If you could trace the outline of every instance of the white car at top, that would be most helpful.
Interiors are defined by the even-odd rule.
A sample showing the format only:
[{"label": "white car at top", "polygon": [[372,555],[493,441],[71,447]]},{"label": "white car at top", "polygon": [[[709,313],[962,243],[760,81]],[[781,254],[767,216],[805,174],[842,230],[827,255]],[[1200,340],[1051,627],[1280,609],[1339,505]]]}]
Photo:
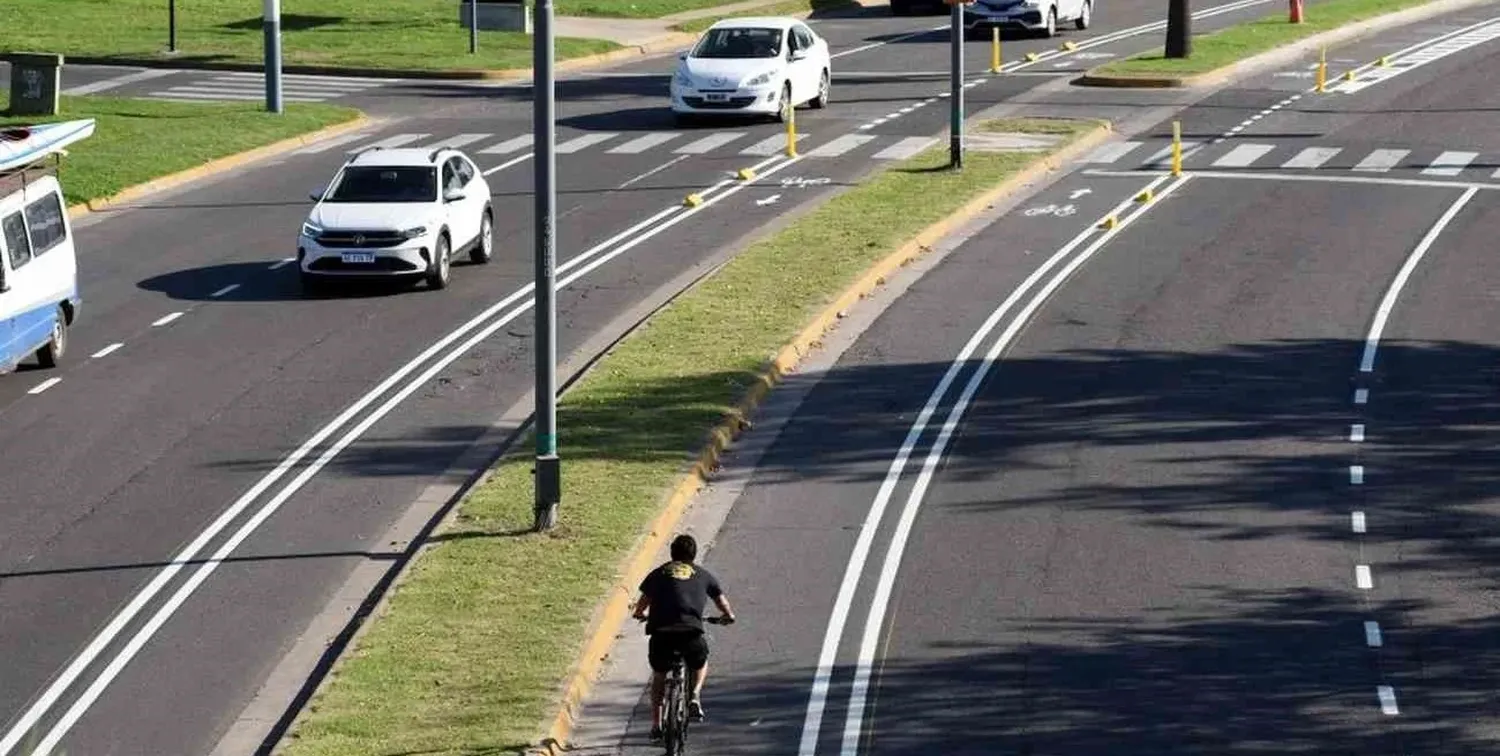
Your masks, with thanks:
[{"label": "white car at top", "polygon": [[831,55],[828,43],[800,20],[785,17],[753,17],[721,20],[705,31],[693,48],[681,54],[670,85],[671,107],[678,119],[702,114],[772,116],[783,122],[789,119],[792,108],[807,104],[820,109],[828,103],[831,78]]}]

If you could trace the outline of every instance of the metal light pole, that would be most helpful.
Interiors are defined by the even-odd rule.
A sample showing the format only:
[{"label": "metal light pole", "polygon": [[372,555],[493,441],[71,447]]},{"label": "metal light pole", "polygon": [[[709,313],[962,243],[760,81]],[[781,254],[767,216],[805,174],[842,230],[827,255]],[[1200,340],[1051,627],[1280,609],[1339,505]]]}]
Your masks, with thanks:
[{"label": "metal light pole", "polygon": [[554,55],[553,0],[537,0],[534,47],[534,159],[536,332],[535,403],[536,452],[535,469],[535,531],[549,530],[555,525],[561,491],[560,468],[556,437],[556,360],[555,253],[555,190]]},{"label": "metal light pole", "polygon": [[1189,4],[1189,0],[1169,0],[1168,21],[1164,55],[1167,58],[1188,58],[1191,54],[1191,16]]},{"label": "metal light pole", "polygon": [[469,10],[470,29],[469,40],[469,53],[474,55],[477,51],[478,33],[478,21],[477,0],[469,0],[468,4]]},{"label": "metal light pole", "polygon": [[961,169],[963,160],[963,138],[964,96],[963,81],[964,77],[963,54],[964,29],[963,24],[963,0],[947,0],[950,4],[950,51],[951,55],[950,68],[950,168]]},{"label": "metal light pole", "polygon": [[177,52],[177,35],[175,6],[176,0],[169,0],[169,52]]},{"label": "metal light pole", "polygon": [[282,63],[280,32],[280,0],[263,0],[263,19],[265,63],[266,110],[278,114],[283,112],[281,71]]}]

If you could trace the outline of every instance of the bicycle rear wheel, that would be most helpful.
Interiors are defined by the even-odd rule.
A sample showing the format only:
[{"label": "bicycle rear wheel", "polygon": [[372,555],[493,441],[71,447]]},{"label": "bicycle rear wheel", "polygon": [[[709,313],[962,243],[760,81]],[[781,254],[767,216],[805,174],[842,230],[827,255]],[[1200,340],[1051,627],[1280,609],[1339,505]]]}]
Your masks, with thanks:
[{"label": "bicycle rear wheel", "polygon": [[667,682],[666,698],[664,702],[663,733],[667,756],[686,756],[686,729],[688,721],[684,691],[685,677],[680,660],[673,670]]}]

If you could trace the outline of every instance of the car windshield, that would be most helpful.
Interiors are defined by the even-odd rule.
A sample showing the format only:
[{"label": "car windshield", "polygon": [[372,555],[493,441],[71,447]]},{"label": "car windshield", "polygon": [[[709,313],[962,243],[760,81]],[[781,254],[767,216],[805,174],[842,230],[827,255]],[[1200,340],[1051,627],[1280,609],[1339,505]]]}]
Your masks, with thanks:
[{"label": "car windshield", "polygon": [[769,28],[750,28],[725,28],[709,30],[691,54],[695,58],[748,59],[777,57],[780,51],[783,33],[781,29]]},{"label": "car windshield", "polygon": [[337,203],[428,202],[435,201],[437,194],[436,168],[422,166],[404,167],[360,166],[346,168],[341,181],[324,201]]}]

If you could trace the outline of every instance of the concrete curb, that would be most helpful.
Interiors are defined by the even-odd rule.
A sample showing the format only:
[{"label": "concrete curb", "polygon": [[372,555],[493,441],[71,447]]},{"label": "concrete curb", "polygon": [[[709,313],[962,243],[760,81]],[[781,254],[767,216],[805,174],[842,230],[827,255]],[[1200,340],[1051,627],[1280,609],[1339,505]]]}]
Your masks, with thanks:
[{"label": "concrete curb", "polygon": [[692,465],[667,498],[665,504],[627,562],[623,580],[616,582],[569,677],[558,713],[536,753],[563,756],[579,712],[629,614],[634,595],[634,581],[645,573],[685,512],[689,503],[705,484],[727,446],[749,425],[748,418],[776,385],[812,351],[820,346],[823,335],[841,319],[841,314],[886,281],[889,275],[927,252],[944,236],[981,214],[994,202],[1027,186],[1041,176],[1094,149],[1109,138],[1113,128],[1107,121],[1099,121],[1093,130],[977,196],[957,210],[922,231],[873,266],[810,321],[808,325],[774,355],[727,418],[710,430],[707,442]]},{"label": "concrete curb", "polygon": [[1339,44],[1364,36],[1447,13],[1478,6],[1494,4],[1497,0],[1435,0],[1421,5],[1368,19],[1312,35],[1296,42],[1281,46],[1209,72],[1185,76],[1135,76],[1099,74],[1100,68],[1091,69],[1072,81],[1072,85],[1112,88],[1207,88],[1224,85],[1235,79],[1250,76],[1293,61],[1305,54],[1323,46]]},{"label": "concrete curb", "polygon": [[352,120],[286,139],[246,151],[225,156],[191,168],[128,187],[109,197],[92,199],[69,206],[67,210],[71,219],[77,219],[91,212],[99,212],[117,204],[203,178],[224,173],[257,160],[278,155],[319,140],[347,133],[374,123],[373,119],[362,113]]}]

